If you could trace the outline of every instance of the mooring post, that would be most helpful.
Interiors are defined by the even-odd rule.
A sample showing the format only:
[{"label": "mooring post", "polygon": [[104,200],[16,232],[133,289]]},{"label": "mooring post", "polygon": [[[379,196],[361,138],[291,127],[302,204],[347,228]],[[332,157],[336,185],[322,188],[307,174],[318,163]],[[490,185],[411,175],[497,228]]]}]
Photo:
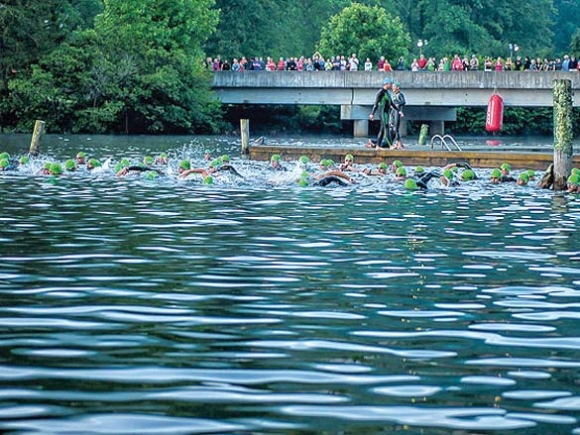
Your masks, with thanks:
[{"label": "mooring post", "polygon": [[33,133],[29,150],[29,154],[33,156],[38,156],[40,152],[40,144],[43,134],[44,134],[45,122],[40,120],[36,120]]},{"label": "mooring post", "polygon": [[249,120],[247,119],[241,119],[240,121],[241,139],[241,148],[242,146],[241,152],[243,157],[248,157],[249,155]]},{"label": "mooring post", "polygon": [[566,190],[567,178],[570,174],[572,166],[573,147],[572,143],[573,139],[572,108],[572,91],[571,80],[567,79],[558,79],[554,81],[554,105],[553,109],[554,117],[554,153],[553,176],[553,190]]}]

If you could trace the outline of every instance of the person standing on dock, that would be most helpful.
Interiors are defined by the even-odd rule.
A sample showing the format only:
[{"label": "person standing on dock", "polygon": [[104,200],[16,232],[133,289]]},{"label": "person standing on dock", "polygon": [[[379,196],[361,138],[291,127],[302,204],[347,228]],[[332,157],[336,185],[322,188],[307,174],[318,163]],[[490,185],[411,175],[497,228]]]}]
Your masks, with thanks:
[{"label": "person standing on dock", "polygon": [[390,91],[392,87],[393,81],[391,78],[386,78],[381,89],[377,92],[372,110],[369,118],[371,121],[375,119],[375,114],[378,110],[380,121],[380,127],[376,142],[370,139],[365,146],[368,148],[389,148],[392,144],[392,139],[390,134],[389,121],[390,113],[392,105]]},{"label": "person standing on dock", "polygon": [[401,141],[400,130],[401,119],[404,117],[403,109],[406,104],[406,100],[404,95],[401,91],[399,82],[395,82],[392,86],[391,104],[390,119],[390,125],[392,125],[393,132],[394,138],[394,149],[405,149]]}]

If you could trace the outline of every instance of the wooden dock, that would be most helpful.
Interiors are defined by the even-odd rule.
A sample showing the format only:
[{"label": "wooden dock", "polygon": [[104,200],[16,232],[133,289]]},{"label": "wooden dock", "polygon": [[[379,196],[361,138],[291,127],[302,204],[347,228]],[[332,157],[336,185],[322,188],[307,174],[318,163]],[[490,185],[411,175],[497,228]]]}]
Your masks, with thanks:
[{"label": "wooden dock", "polygon": [[[493,168],[498,167],[503,163],[509,163],[513,169],[523,169],[546,170],[553,161],[553,152],[527,150],[517,151],[512,149],[508,150],[497,151],[493,148],[464,151],[454,151],[434,150],[425,146],[412,146],[402,150],[377,150],[360,147],[324,147],[277,145],[251,145],[249,151],[250,159],[258,161],[269,161],[273,154],[279,154],[284,161],[294,161],[306,154],[314,163],[326,158],[339,162],[343,161],[346,154],[353,154],[356,163],[366,164],[370,163],[377,164],[381,162],[390,163],[394,160],[400,160],[407,166],[435,166],[442,167],[450,163],[459,162],[466,162],[473,167],[486,168]],[[580,155],[574,155],[573,162],[574,167],[580,167]]]}]

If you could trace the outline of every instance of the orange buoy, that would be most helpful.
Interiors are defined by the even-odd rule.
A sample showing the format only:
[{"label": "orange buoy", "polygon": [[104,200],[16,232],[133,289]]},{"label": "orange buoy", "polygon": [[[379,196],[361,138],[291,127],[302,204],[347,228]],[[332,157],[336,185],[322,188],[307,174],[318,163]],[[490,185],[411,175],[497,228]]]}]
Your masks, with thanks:
[{"label": "orange buoy", "polygon": [[490,97],[488,104],[486,119],[486,132],[498,132],[502,129],[503,119],[503,109],[504,107],[502,98],[499,94],[495,93]]}]

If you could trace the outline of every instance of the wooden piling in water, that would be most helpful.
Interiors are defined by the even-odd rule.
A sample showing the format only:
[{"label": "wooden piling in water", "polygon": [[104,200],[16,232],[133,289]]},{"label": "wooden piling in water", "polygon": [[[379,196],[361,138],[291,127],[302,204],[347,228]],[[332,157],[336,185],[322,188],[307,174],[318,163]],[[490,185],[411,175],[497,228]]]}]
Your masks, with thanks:
[{"label": "wooden piling in water", "polygon": [[39,155],[40,151],[40,145],[44,132],[45,126],[45,122],[40,120],[36,120],[33,133],[29,150],[29,154],[33,156]]},{"label": "wooden piling in water", "polygon": [[573,138],[572,107],[572,87],[571,80],[567,79],[558,79],[554,81],[554,150],[553,173],[553,190],[565,190],[567,185],[567,179],[571,172],[573,156],[573,148],[572,144]]},{"label": "wooden piling in water", "polygon": [[250,154],[249,149],[249,119],[240,119],[241,141],[241,149],[242,157],[249,158]]}]

